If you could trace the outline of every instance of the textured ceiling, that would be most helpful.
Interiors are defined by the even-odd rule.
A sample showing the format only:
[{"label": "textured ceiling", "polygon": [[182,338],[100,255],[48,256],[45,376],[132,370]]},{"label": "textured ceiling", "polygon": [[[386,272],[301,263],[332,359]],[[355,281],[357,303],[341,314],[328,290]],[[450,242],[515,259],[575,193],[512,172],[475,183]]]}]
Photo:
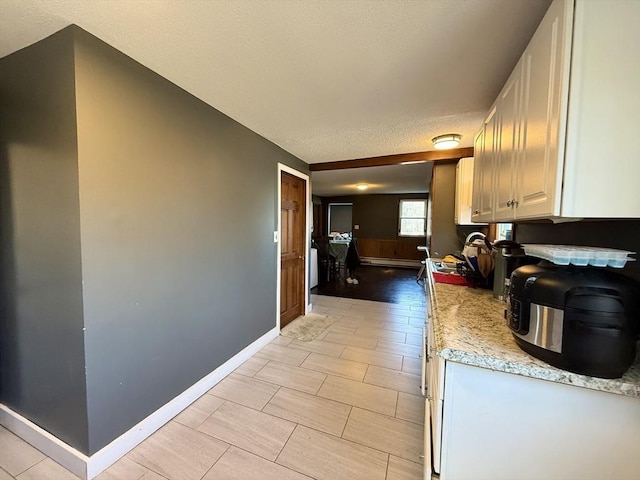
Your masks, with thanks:
[{"label": "textured ceiling", "polygon": [[[346,195],[392,193],[424,193],[429,191],[429,184],[433,165],[432,161],[420,164],[397,165],[337,170],[317,171],[311,173],[313,195],[323,196],[337,196]],[[356,184],[367,183],[369,188],[363,191],[356,190]]]},{"label": "textured ceiling", "polygon": [[98,37],[308,163],[431,150],[430,139],[435,135],[452,132],[463,134],[461,146],[472,146],[473,136],[549,4],[549,0],[259,0],[0,0],[0,56],[5,56],[74,23]]}]

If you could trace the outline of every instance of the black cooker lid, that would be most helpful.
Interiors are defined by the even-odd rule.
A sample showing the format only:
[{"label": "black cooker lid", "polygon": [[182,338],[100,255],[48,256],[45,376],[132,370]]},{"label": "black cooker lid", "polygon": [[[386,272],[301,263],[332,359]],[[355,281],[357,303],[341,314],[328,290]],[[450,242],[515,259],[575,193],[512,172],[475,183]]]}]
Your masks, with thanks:
[{"label": "black cooker lid", "polygon": [[640,287],[633,279],[603,268],[587,267],[559,266],[543,261],[538,264],[523,266],[513,271],[511,278],[511,287],[513,294],[526,301],[561,309],[572,308],[582,309],[588,311],[617,314],[625,312],[636,320],[640,317]]}]

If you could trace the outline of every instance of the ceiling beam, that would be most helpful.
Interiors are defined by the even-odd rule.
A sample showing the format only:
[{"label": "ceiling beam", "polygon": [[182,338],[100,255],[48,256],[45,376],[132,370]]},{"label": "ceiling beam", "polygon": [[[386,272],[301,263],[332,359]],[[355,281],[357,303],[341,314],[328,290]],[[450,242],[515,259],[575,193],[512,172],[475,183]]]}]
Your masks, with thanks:
[{"label": "ceiling beam", "polygon": [[456,160],[465,157],[474,157],[474,147],[461,148],[444,150],[438,150],[373,157],[320,163],[314,163],[309,165],[310,171],[320,171],[367,167],[394,165],[406,162],[431,161],[439,161]]}]

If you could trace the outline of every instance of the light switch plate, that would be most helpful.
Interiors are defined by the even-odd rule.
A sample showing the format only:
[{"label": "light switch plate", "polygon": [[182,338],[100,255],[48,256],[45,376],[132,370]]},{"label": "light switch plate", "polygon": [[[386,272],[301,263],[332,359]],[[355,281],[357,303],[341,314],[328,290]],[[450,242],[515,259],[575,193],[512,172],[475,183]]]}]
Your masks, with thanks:
[{"label": "light switch plate", "polygon": [[354,230],[359,230],[359,225],[354,225]]},{"label": "light switch plate", "polygon": [[274,231],[273,234],[273,239],[274,243],[277,243],[279,238],[278,231]]}]

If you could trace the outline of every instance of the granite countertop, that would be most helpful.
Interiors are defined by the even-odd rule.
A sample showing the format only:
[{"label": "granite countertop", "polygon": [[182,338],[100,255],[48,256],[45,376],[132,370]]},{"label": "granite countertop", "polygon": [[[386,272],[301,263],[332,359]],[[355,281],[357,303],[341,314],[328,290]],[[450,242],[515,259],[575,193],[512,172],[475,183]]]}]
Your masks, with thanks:
[{"label": "granite countertop", "polygon": [[603,379],[574,373],[556,368],[522,351],[515,342],[504,318],[505,303],[494,298],[490,290],[476,289],[455,285],[435,283],[436,298],[434,304],[435,317],[433,321],[436,355],[450,361],[523,376],[640,398],[640,352],[634,363],[621,379]]}]

